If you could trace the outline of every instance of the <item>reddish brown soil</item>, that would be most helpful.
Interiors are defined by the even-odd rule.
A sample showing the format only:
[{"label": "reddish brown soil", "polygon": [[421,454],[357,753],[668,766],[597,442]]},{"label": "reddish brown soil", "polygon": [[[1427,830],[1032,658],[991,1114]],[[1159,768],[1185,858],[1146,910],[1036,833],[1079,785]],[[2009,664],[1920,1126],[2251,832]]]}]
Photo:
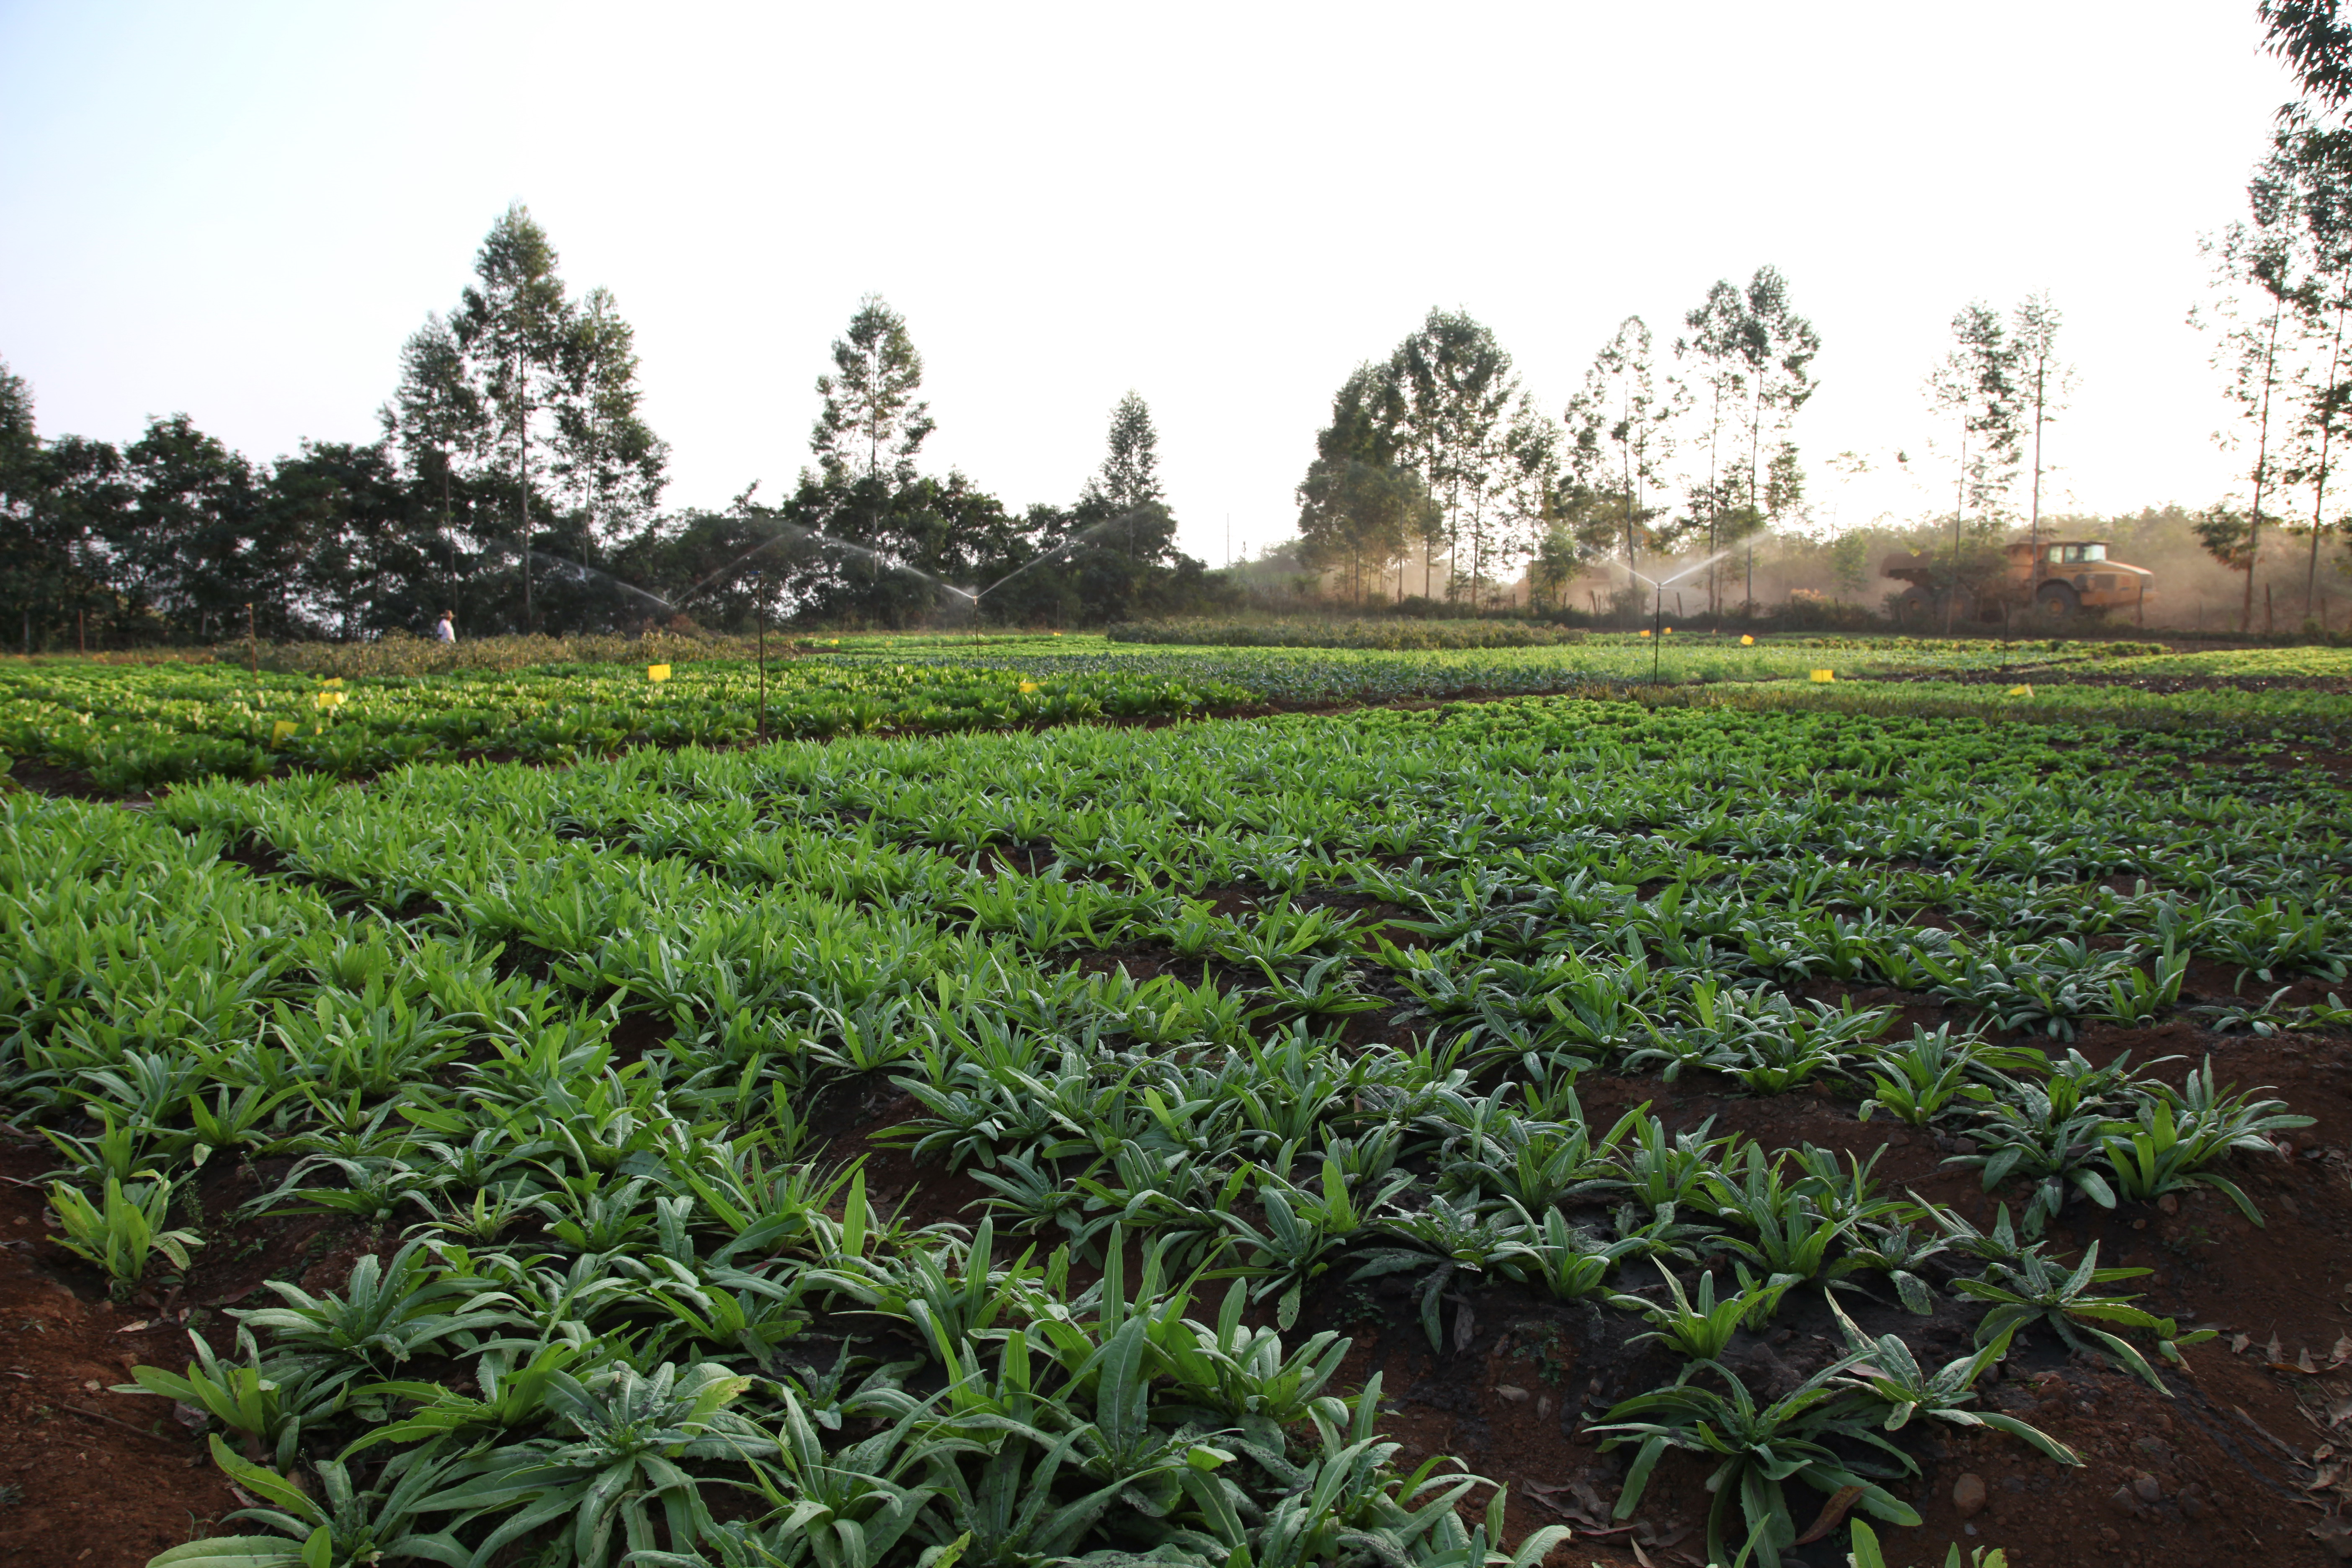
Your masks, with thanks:
[{"label": "reddish brown soil", "polygon": [[[1984,1396],[2081,1450],[2087,1465],[2065,1469],[2011,1439],[1946,1429],[1907,1435],[1924,1474],[1898,1488],[1927,1517],[1919,1531],[1886,1531],[1900,1563],[1939,1559],[1945,1542],[2006,1547],[2016,1568],[2110,1563],[2167,1568],[2240,1562],[2327,1563],[2337,1560],[2310,1531],[2335,1527],[2340,1447],[2351,1452],[2352,1368],[2332,1371],[2352,1268],[2352,1043],[2339,1037],[2217,1038],[2180,1022],[2145,1031],[2091,1029],[2079,1044],[2094,1060],[2210,1052],[2224,1078],[2271,1085],[2318,1123],[2295,1138],[2294,1156],[2238,1156],[2233,1172],[2268,1215],[2258,1229],[2217,1194],[2106,1212],[2072,1208],[2054,1232],[2062,1251],[2098,1242],[2102,1263],[2147,1267],[2146,1305],[2224,1334],[2190,1351],[2169,1401],[2125,1374],[2068,1357],[2046,1334],[2032,1339]],[[1625,1453],[1604,1454],[1577,1429],[1612,1402],[1672,1376],[1669,1358],[1625,1342],[1639,1325],[1623,1313],[1596,1315],[1505,1284],[1471,1291],[1468,1346],[1455,1351],[1460,1307],[1445,1308],[1446,1350],[1433,1353],[1403,1283],[1334,1281],[1310,1299],[1298,1331],[1332,1327],[1356,1340],[1343,1379],[1349,1387],[1381,1372],[1387,1429],[1413,1462],[1444,1452],[1510,1488],[1513,1532],[1566,1521],[1578,1535],[1553,1563],[1634,1564],[1633,1542],[1657,1564],[1701,1563],[1704,1468],[1678,1457],[1662,1465],[1630,1532],[1607,1533]],[[159,1549],[214,1525],[235,1504],[198,1441],[156,1399],[109,1392],[142,1360],[176,1369],[186,1359],[181,1328],[150,1305],[110,1306],[90,1272],[42,1240],[44,1148],[16,1142],[0,1152],[0,1481],[22,1495],[0,1511],[0,1560],[136,1566]],[[1707,1120],[1777,1147],[1807,1142],[1880,1157],[1877,1177],[1990,1222],[1990,1207],[1971,1171],[1946,1167],[1936,1134],[1853,1116],[1853,1103],[1820,1092],[1748,1099],[1719,1082],[1591,1076],[1582,1100],[1597,1128],[1643,1101],[1677,1131]],[[983,1188],[877,1137],[915,1113],[913,1102],[879,1078],[837,1085],[812,1117],[833,1158],[866,1155],[869,1193],[915,1224],[971,1217]],[[225,1346],[224,1306],[244,1300],[268,1276],[331,1288],[364,1245],[352,1231],[310,1220],[218,1232],[178,1300]],[[1818,1299],[1795,1298],[1772,1331],[1729,1352],[1759,1389],[1801,1376],[1827,1360],[1836,1328]],[[1927,1321],[1854,1295],[1847,1306],[1869,1332],[1902,1331],[1927,1360],[1960,1353],[1967,1330],[1949,1299]],[[205,1184],[206,1210],[220,1215],[280,1173],[228,1168]],[[1952,1489],[1972,1474],[1988,1500],[1963,1519]],[[1808,1565],[1843,1561],[1827,1541],[1795,1554]]]},{"label": "reddish brown soil", "polygon": [[24,1184],[52,1162],[20,1145],[0,1160],[0,1561],[39,1564],[80,1563],[91,1568],[137,1568],[157,1552],[203,1533],[237,1505],[200,1438],[173,1419],[165,1401],[110,1393],[141,1361],[182,1365],[186,1347],[181,1329],[147,1308],[117,1310],[86,1270],[57,1265],[44,1237],[46,1206],[39,1186]]}]

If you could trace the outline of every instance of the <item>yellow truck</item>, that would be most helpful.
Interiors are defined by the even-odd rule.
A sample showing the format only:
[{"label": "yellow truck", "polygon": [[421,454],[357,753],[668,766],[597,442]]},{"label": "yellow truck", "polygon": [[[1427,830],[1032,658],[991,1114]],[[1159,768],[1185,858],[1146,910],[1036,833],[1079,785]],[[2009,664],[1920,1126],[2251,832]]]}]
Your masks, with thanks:
[{"label": "yellow truck", "polygon": [[[1960,584],[1960,602],[1952,609],[1953,619],[2000,620],[2004,602],[2012,606],[2031,606],[2033,613],[2050,621],[2064,621],[2087,612],[2121,611],[2137,617],[2154,592],[2152,571],[2110,558],[2106,541],[2059,541],[2007,544],[2007,582]],[[1895,600],[1895,616],[1903,625],[1927,626],[1945,621],[1947,595],[1954,591],[1948,562],[1927,554],[1907,553],[1887,557],[1881,568],[1883,575],[1908,584]]]}]

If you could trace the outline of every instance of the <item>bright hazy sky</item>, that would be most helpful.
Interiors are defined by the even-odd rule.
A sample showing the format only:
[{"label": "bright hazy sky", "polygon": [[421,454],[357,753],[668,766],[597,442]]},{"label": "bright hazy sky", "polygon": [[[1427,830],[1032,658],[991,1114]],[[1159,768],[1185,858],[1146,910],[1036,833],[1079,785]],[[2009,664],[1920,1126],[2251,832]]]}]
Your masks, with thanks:
[{"label": "bright hazy sky", "polygon": [[2103,510],[2216,498],[2235,465],[2210,439],[2226,414],[2187,311],[2206,289],[2197,237],[2231,220],[2288,79],[2259,48],[2252,3],[1908,5],[0,5],[0,355],[34,384],[43,431],[130,439],[147,416],[178,411],[257,458],[291,451],[300,437],[371,439],[406,333],[458,297],[480,237],[509,199],[521,198],[551,235],[574,292],[605,284],[637,330],[649,422],[675,448],[670,505],[719,505],[756,477],[772,498],[801,468],[828,345],[867,290],[908,317],[939,427],[926,452],[1014,504],[1071,499],[1099,458],[1111,405],[1131,386],[1150,401],[1186,547],[1210,559],[1291,532],[1296,486],[1335,387],[1358,361],[1384,355],[1436,303],[1489,322],[1543,404],[1556,415],[1621,317],[1643,313],[1664,345],[1712,281],[1776,263],[1823,337],[1819,391],[1796,429],[1822,521],[1924,510],[1927,493],[1874,478],[1841,493],[1823,459],[1843,449],[1930,463],[1922,384],[1960,304],[2053,291],[2081,386],[2050,445],[2058,503]]}]

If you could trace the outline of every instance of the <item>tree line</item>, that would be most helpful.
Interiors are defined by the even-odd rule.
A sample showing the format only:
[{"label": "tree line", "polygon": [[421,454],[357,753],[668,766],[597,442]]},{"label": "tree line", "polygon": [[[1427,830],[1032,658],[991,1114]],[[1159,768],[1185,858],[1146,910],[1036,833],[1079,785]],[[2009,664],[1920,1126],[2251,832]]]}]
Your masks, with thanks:
[{"label": "tree line", "polygon": [[128,444],[38,434],[31,387],[0,363],[0,637],[29,651],[264,637],[356,638],[424,630],[446,611],[465,634],[626,629],[654,622],[748,630],[758,619],[891,626],[950,612],[995,619],[1078,624],[1218,606],[1231,591],[1201,563],[1176,552],[1149,406],[1132,392],[1113,410],[1105,463],[1069,506],[1034,505],[1017,515],[958,472],[926,472],[919,457],[934,425],[919,395],[923,366],[903,318],[877,298],[862,300],[819,381],[810,461],[789,493],[763,502],[754,483],[724,510],[662,510],[670,450],[645,422],[635,333],[608,289],[572,294],[545,230],[517,203],[493,223],[455,310],[429,315],[400,349],[398,381],[373,442],[302,441],[297,453],[263,464],[235,452],[181,414],[154,418]]},{"label": "tree line", "polygon": [[2352,409],[2352,344],[2345,333],[2352,300],[2352,32],[2337,22],[2334,5],[2266,0],[2258,8],[2269,47],[2294,71],[2305,95],[2282,108],[2247,186],[2247,216],[2204,242],[2212,270],[2212,298],[2191,312],[2191,322],[2211,333],[2212,359],[2234,417],[2215,439],[2242,458],[2242,489],[2198,513],[2193,528],[2211,557],[2243,576],[2240,627],[2251,631],[2256,614],[2256,576],[2268,542],[2284,543],[2290,596],[2299,575],[2304,620],[2315,619],[2324,562],[2352,531],[2339,475]]},{"label": "tree line", "polygon": [[[1735,581],[1728,562],[1736,547],[1796,510],[1805,482],[1790,427],[1816,386],[1811,369],[1822,340],[1793,306],[1787,279],[1767,264],[1744,286],[1720,279],[1690,311],[1664,363],[1651,326],[1630,315],[1596,353],[1582,388],[1555,416],[1525,389],[1492,331],[1463,311],[1437,309],[1383,361],[1360,363],[1343,383],[1297,495],[1306,560],[1339,574],[1360,600],[1395,575],[1395,597],[1433,597],[1442,556],[1447,601],[1477,608],[1503,599],[1523,574],[1538,605],[1582,571],[1621,561],[1631,578],[1652,558],[1700,545],[1717,561],[1706,579],[1710,608],[1720,609]],[[1416,596],[1405,574],[1416,554],[1423,582]]]},{"label": "tree line", "polygon": [[[1342,383],[1297,493],[1301,562],[1334,576],[1340,594],[1358,602],[1431,600],[1442,561],[1445,603],[1477,608],[1518,595],[1540,609],[1582,574],[1613,570],[1621,601],[1638,599],[1645,558],[1702,551],[1706,609],[1753,611],[1756,539],[1802,516],[1808,481],[1790,430],[1813,392],[1821,336],[1792,305],[1788,279],[1768,264],[1743,286],[1719,279],[1687,313],[1666,354],[1644,318],[1629,315],[1594,355],[1583,386],[1555,416],[1522,387],[1493,331],[1464,312],[1436,310],[1384,360],[1362,363]],[[2352,424],[2352,34],[2332,0],[2262,0],[2267,45],[2296,72],[2305,97],[2284,107],[2248,188],[2249,216],[2209,242],[2215,296],[2189,318],[2210,332],[2234,420],[2216,438],[2246,458],[2245,490],[2191,514],[2170,511],[2217,563],[2242,574],[2239,626],[2251,631],[2265,538],[2293,541],[2305,620],[2316,615],[2323,563],[2352,528],[2339,478]],[[2017,531],[2040,553],[2050,426],[2065,408],[2076,374],[2057,352],[2062,313],[2045,290],[2007,310],[1973,300],[1950,318],[1951,345],[1922,384],[1932,430],[1920,463],[1898,450],[1895,463],[1931,484],[1940,471],[1952,500],[1927,570],[1947,607],[2032,591],[2011,572],[2003,541]],[[1828,460],[1849,479],[1873,465],[1849,451]]]}]

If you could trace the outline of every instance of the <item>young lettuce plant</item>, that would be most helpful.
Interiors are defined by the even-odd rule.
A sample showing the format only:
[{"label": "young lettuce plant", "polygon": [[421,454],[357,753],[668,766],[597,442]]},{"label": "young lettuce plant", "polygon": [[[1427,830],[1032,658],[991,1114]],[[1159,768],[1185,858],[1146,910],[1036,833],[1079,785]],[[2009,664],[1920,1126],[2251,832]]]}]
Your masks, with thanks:
[{"label": "young lettuce plant", "polygon": [[1230,1212],[1221,1217],[1249,1252],[1241,1272],[1257,1279],[1251,1295],[1257,1300],[1278,1291],[1276,1324],[1285,1332],[1296,1324],[1305,1287],[1328,1270],[1339,1254],[1365,1229],[1365,1213],[1386,1203],[1412,1182],[1409,1173],[1393,1173],[1382,1188],[1360,1205],[1349,1193],[1338,1162],[1324,1162],[1319,1198],[1269,1175],[1260,1183],[1259,1194],[1266,1226],[1262,1232]]},{"label": "young lettuce plant", "polygon": [[1967,1410],[1976,1397],[1972,1387],[1985,1371],[2007,1353],[2015,1328],[1930,1373],[1924,1371],[1900,1336],[1890,1334],[1873,1339],[1864,1333],[1832,1298],[1831,1303],[1845,1336],[1851,1368],[1838,1380],[1864,1398],[1887,1406],[1883,1430],[1898,1431],[1916,1415],[1961,1426],[1984,1426],[2017,1436],[2062,1465],[2079,1466],[2084,1462],[2074,1450],[2022,1421],[2000,1412]]},{"label": "young lettuce plant", "polygon": [[2137,1349],[2099,1323],[2155,1331],[2166,1356],[2178,1362],[2178,1347],[2215,1337],[2212,1330],[2179,1334],[2173,1320],[2158,1318],[2131,1304],[2135,1297],[2098,1293],[2095,1287],[2151,1272],[2147,1268],[2097,1268],[2098,1247],[2095,1242],[2071,1273],[2042,1255],[2039,1245],[2025,1249],[2013,1263],[1994,1263],[1981,1278],[1954,1281],[1955,1291],[1992,1304],[1976,1332],[1979,1344],[2005,1338],[2027,1324],[2046,1323],[2070,1349],[2090,1355],[2101,1355],[2133,1373],[2168,1398],[2172,1394]]},{"label": "young lettuce plant", "polygon": [[[1620,1403],[1584,1433],[1601,1436],[1602,1451],[1637,1441],[1640,1445],[1614,1512],[1616,1520],[1632,1518],[1657,1461],[1671,1447],[1718,1460],[1706,1485],[1713,1499],[1707,1517],[1707,1551],[1711,1563],[1744,1562],[1777,1568],[1799,1532],[1783,1484],[1793,1478],[1827,1495],[1852,1488],[1858,1507],[1879,1519],[1910,1527],[1920,1522],[1920,1515],[1874,1479],[1916,1471],[1916,1466],[1839,1395],[1836,1381],[1857,1359],[1850,1355],[1830,1364],[1779,1401],[1759,1406],[1737,1375],[1713,1360],[1700,1365],[1722,1378],[1727,1394],[1683,1381]],[[1842,1457],[1832,1444],[1878,1449],[1894,1464]],[[1725,1531],[1736,1505],[1747,1528],[1736,1544]]]},{"label": "young lettuce plant", "polygon": [[146,1277],[152,1255],[161,1254],[174,1268],[184,1271],[190,1267],[189,1249],[203,1244],[194,1231],[164,1229],[173,1185],[150,1172],[142,1173],[153,1179],[129,1183],[110,1174],[106,1179],[101,1202],[96,1205],[77,1189],[62,1182],[51,1184],[51,1210],[63,1232],[58,1245],[105,1270],[116,1300],[127,1300]]},{"label": "young lettuce plant", "polygon": [[2115,1173],[2116,1188],[2124,1196],[2143,1201],[2202,1184],[2225,1194],[2255,1226],[2264,1224],[2260,1212],[2236,1184],[2205,1167],[2232,1150],[2268,1154],[2273,1152],[2273,1134],[2312,1124],[2312,1118],[2286,1113],[2283,1100],[2252,1100],[2248,1094],[2226,1094],[2216,1087],[2210,1057],[2178,1092],[2159,1080],[2148,1085],[2135,1121],[2115,1123],[2105,1140],[2104,1151]]},{"label": "young lettuce plant", "polygon": [[247,1458],[259,1461],[264,1445],[270,1446],[272,1460],[281,1471],[292,1467],[306,1418],[315,1422],[331,1414],[337,1399],[331,1387],[320,1398],[299,1376],[292,1391],[264,1369],[251,1331],[240,1328],[236,1339],[244,1364],[221,1363],[202,1335],[189,1331],[197,1359],[180,1376],[149,1365],[133,1366],[131,1384],[115,1385],[116,1393],[144,1393],[173,1400],[200,1410],[243,1436]]},{"label": "young lettuce plant", "polygon": [[[1850,1568],[1891,1568],[1875,1533],[1865,1521],[1855,1520],[1851,1526],[1852,1549],[1847,1559]],[[1951,1542],[1942,1568],[2009,1568],[2005,1550],[1975,1547],[1964,1563],[1959,1543]]]},{"label": "young lettuce plant", "polygon": [[1867,1121],[1874,1110],[1884,1110],[1912,1126],[1926,1127],[1953,1107],[1955,1100],[1989,1101],[1992,1093],[1969,1079],[1978,1059],[1978,1042],[1970,1037],[1954,1042],[1947,1024],[1931,1033],[1915,1025],[1909,1042],[1874,1050],[1868,1058],[1873,1070],[1866,1074],[1873,1092],[1858,1107],[1857,1121]]},{"label": "young lettuce plant", "polygon": [[614,1531],[621,1532],[621,1557],[656,1549],[656,1507],[671,1542],[698,1542],[712,1525],[697,1480],[679,1461],[747,1462],[778,1454],[778,1443],[746,1418],[727,1409],[752,1383],[715,1363],[682,1368],[667,1363],[646,1374],[625,1364],[607,1365],[581,1379],[559,1370],[548,1378],[544,1395],[556,1428],[548,1434],[471,1455],[451,1467],[455,1483],[419,1502],[419,1509],[459,1513],[462,1521],[503,1515],[467,1562],[486,1563],[501,1548],[551,1524],[561,1530],[578,1568],[604,1568],[616,1562]]},{"label": "young lettuce plant", "polygon": [[278,1534],[208,1538],[174,1547],[150,1560],[149,1568],[324,1568],[404,1559],[432,1561],[458,1568],[477,1561],[448,1528],[426,1533],[416,1528],[421,1516],[443,1510],[426,1495],[449,1477],[451,1467],[432,1444],[394,1457],[364,1491],[358,1487],[344,1462],[325,1459],[315,1464],[316,1488],[307,1488],[286,1476],[238,1458],[215,1435],[209,1440],[215,1462],[256,1504],[228,1516],[266,1524]]},{"label": "young lettuce plant", "polygon": [[1669,1271],[1664,1277],[1674,1301],[1671,1307],[1651,1304],[1637,1298],[1620,1298],[1646,1310],[1654,1328],[1636,1340],[1655,1339],[1696,1363],[1683,1376],[1717,1359],[1742,1328],[1769,1318],[1788,1287],[1784,1284],[1762,1284],[1743,1277],[1738,1292],[1717,1301],[1714,1274],[1711,1269],[1702,1274],[1695,1300],[1685,1295],[1678,1279]]}]

